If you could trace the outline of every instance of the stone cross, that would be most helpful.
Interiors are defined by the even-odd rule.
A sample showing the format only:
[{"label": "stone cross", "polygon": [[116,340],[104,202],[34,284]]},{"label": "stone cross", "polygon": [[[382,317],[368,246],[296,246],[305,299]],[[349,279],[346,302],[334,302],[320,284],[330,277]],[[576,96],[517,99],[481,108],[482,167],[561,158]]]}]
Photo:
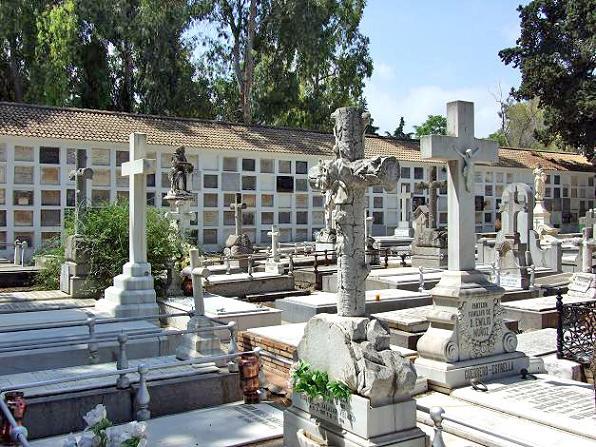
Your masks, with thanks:
[{"label": "stone cross", "polygon": [[474,163],[479,162],[494,162],[498,159],[496,142],[488,140],[476,139],[474,135],[474,106],[472,102],[456,101],[447,104],[447,129],[448,135],[430,135],[421,137],[421,155],[423,159],[447,161],[448,174],[448,269],[454,271],[475,270],[475,205],[473,184],[474,178]]},{"label": "stone cross", "polygon": [[400,200],[400,206],[401,216],[400,220],[403,222],[407,222],[409,221],[408,217],[409,211],[408,205],[408,201],[412,199],[413,196],[411,192],[407,192],[403,191],[397,196]]},{"label": "stone cross", "polygon": [[87,181],[93,178],[93,170],[87,167],[87,157],[85,149],[77,149],[75,160],[75,169],[69,173],[69,180],[75,181],[75,201],[74,230],[75,234],[79,234],[80,214],[87,208]]},{"label": "stone cross", "polygon": [[333,215],[337,233],[338,285],[337,308],[338,315],[348,317],[365,316],[365,280],[370,270],[365,263],[365,223],[362,217],[366,208],[365,193],[370,186],[382,185],[385,190],[391,191],[396,187],[399,176],[399,164],[394,157],[376,157],[372,159],[364,159],[364,134],[369,121],[369,115],[360,113],[356,108],[347,107],[338,109],[330,116],[335,120],[334,133],[336,142],[334,147],[335,159],[331,160],[321,161],[309,171],[309,182],[314,191],[332,191]]},{"label": "stone cross", "polygon": [[528,185],[522,184],[511,184],[506,187],[503,193],[499,210],[501,214],[501,232],[505,235],[510,235],[519,233],[521,242],[527,244],[529,241],[529,233],[531,229],[533,208],[532,193]]},{"label": "stone cross", "polygon": [[199,249],[190,249],[190,263],[193,292],[194,307],[195,315],[199,315],[201,316],[205,314],[204,298],[203,293],[203,278],[208,277],[210,272],[207,268],[203,266],[203,260],[199,255]]},{"label": "stone cross", "polygon": [[279,254],[279,239],[280,233],[278,227],[274,225],[272,225],[272,227],[271,231],[266,234],[271,237],[272,255],[273,261],[278,262],[279,262],[280,259]]},{"label": "stone cross", "polygon": [[146,214],[147,203],[146,194],[146,180],[147,176],[156,172],[156,160],[146,158],[146,142],[147,138],[146,134],[138,133],[132,133],[130,137],[131,160],[122,164],[122,176],[126,175],[130,176],[129,187],[130,191],[129,212],[129,262],[133,264],[143,264],[147,262]]},{"label": "stone cross", "polygon": [[446,186],[446,181],[437,181],[437,166],[432,166],[430,173],[430,177],[428,182],[418,182],[415,187],[419,190],[428,190],[429,198],[429,227],[427,228],[433,229],[437,229],[437,216],[438,212],[437,207],[437,201],[438,195],[440,188]]},{"label": "stone cross", "polygon": [[242,233],[242,210],[247,208],[246,204],[242,202],[240,193],[236,193],[235,202],[230,204],[230,209],[235,212],[235,233],[237,237]]}]

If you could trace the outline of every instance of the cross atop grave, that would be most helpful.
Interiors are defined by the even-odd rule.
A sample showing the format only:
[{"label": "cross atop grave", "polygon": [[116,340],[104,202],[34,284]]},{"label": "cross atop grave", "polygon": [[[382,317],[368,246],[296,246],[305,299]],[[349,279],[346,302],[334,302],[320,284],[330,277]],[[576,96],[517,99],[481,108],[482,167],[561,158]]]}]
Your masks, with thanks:
[{"label": "cross atop grave", "polygon": [[204,298],[203,293],[203,279],[208,277],[210,272],[207,268],[203,266],[203,259],[199,255],[199,249],[190,249],[189,253],[190,255],[190,264],[193,293],[194,307],[195,315],[201,316],[205,314]]},{"label": "cross atop grave", "polygon": [[408,213],[409,215],[408,201],[412,199],[413,195],[411,192],[401,191],[398,196],[400,200],[400,206],[401,216],[400,220],[403,222],[408,222]]},{"label": "cross atop grave", "polygon": [[474,106],[472,102],[455,101],[447,104],[447,129],[448,135],[430,135],[421,137],[421,154],[423,159],[447,161],[448,174],[448,238],[449,242],[448,261],[449,270],[456,271],[473,270],[475,266],[475,246],[474,242],[475,228],[475,208],[473,183],[474,179],[474,164],[478,162],[494,162],[498,160],[497,149],[497,143],[493,141],[474,138]]},{"label": "cross atop grave", "polygon": [[274,225],[272,225],[272,227],[271,231],[266,234],[271,237],[272,251],[271,249],[273,261],[278,262],[279,262],[280,258],[279,255],[279,239],[280,233],[278,227]]},{"label": "cross atop grave", "polygon": [[429,198],[429,229],[437,229],[437,199],[440,188],[446,186],[447,181],[437,181],[437,166],[432,166],[430,173],[430,177],[428,182],[418,182],[415,187],[419,190],[428,190]]},{"label": "cross atop grave", "polygon": [[156,160],[146,158],[146,134],[136,133],[130,134],[130,141],[131,161],[123,163],[121,168],[123,176],[127,175],[130,176],[129,226],[129,262],[135,264],[142,264],[147,262],[146,214],[147,203],[146,196],[146,177],[156,172]]},{"label": "cross atop grave", "polygon": [[75,157],[75,169],[69,173],[69,180],[75,181],[75,201],[74,230],[75,234],[79,234],[80,213],[86,209],[87,205],[87,181],[93,178],[93,170],[87,167],[87,158],[85,149],[77,149]]},{"label": "cross atop grave", "polygon": [[[532,201],[532,193],[529,186],[520,184],[507,185],[503,193],[499,211],[501,214],[501,232],[505,235],[512,235],[519,233],[521,243],[528,243],[530,227],[532,222],[531,215],[533,210]],[[522,213],[523,223],[524,225],[520,229],[520,213]]]},{"label": "cross atop grave", "polygon": [[314,191],[332,191],[333,216],[337,233],[338,284],[337,309],[339,316],[353,317],[365,315],[365,280],[370,270],[365,263],[365,223],[363,217],[366,206],[365,193],[369,186],[381,185],[388,191],[395,189],[399,176],[399,164],[394,157],[376,157],[372,159],[364,159],[364,134],[370,118],[368,114],[362,114],[355,108],[348,107],[338,109],[331,115],[335,120],[334,130],[335,140],[335,159],[331,160],[321,161],[309,171],[309,182]]},{"label": "cross atop grave", "polygon": [[247,205],[244,203],[242,203],[241,194],[237,193],[235,198],[235,202],[230,204],[230,209],[235,212],[235,233],[237,237],[242,233],[242,210],[247,208]]}]

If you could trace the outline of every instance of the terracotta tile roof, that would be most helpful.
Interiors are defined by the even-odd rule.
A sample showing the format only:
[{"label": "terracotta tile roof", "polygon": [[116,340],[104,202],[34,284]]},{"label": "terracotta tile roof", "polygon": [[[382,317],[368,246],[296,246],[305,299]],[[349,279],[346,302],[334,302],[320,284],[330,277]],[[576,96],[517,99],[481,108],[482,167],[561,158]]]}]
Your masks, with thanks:
[{"label": "terracotta tile roof", "polygon": [[[193,148],[220,150],[230,149],[279,153],[304,154],[324,157],[332,154],[334,138],[332,134],[300,129],[245,125],[205,120],[134,114],[84,109],[62,108],[15,103],[0,102],[0,135],[76,140],[127,143],[130,132],[142,132],[148,134],[148,143],[156,145],[183,145]],[[552,153],[510,148],[500,148],[498,167],[533,168],[539,163],[546,169],[559,170],[594,171],[593,167],[583,156],[570,153]],[[418,140],[399,140],[381,137],[367,137],[366,142],[366,156],[383,155],[392,155],[403,161],[421,161]]]}]

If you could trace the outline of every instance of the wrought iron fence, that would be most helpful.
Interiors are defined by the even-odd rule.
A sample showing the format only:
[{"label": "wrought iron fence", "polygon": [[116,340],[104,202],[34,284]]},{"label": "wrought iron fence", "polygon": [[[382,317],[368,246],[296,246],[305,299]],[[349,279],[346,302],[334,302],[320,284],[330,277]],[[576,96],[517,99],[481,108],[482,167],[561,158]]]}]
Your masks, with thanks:
[{"label": "wrought iron fence", "polygon": [[589,365],[594,354],[594,346],[596,342],[596,301],[576,303],[563,303],[563,298],[559,290],[556,299],[556,307],[559,315],[557,330],[557,357],[575,361],[584,365]]}]

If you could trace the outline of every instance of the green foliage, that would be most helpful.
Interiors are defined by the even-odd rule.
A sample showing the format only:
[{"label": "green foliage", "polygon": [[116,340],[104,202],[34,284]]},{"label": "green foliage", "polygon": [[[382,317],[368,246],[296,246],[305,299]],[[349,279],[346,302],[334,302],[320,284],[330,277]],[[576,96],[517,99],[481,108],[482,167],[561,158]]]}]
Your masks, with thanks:
[{"label": "green foliage", "polygon": [[108,442],[108,437],[105,430],[113,425],[111,421],[107,418],[103,418],[89,429],[99,438],[100,446],[105,446]]},{"label": "green foliage", "polygon": [[46,258],[45,263],[43,268],[39,270],[35,277],[34,284],[37,289],[42,290],[54,290],[59,289],[60,283],[60,273],[61,265],[64,261],[64,249],[59,238],[55,238],[47,242],[41,247],[35,251],[34,256],[45,256]]},{"label": "green foliage", "polygon": [[336,107],[362,104],[364,82],[372,73],[372,62],[368,50],[368,39],[358,31],[366,0],[282,1],[272,0],[95,0],[20,0],[0,2],[0,100],[25,101],[34,103],[238,121],[329,130],[331,126],[330,114]]},{"label": "green foliage", "polygon": [[295,370],[293,370],[291,377],[294,391],[304,394],[312,399],[320,397],[328,401],[336,399],[341,400],[348,400],[353,391],[344,383],[340,381],[330,380],[328,376],[327,372],[312,369],[309,364],[301,360]]},{"label": "green foliage", "polygon": [[513,93],[517,100],[539,98],[539,106],[544,112],[545,131],[538,133],[538,137],[546,144],[558,137],[563,143],[582,150],[589,160],[593,157],[596,138],[596,79],[594,75],[596,68],[596,25],[595,15],[596,0],[536,0],[518,8],[521,21],[521,35],[514,46],[498,52],[503,62],[520,69],[522,76],[522,84]]},{"label": "green foliage", "polygon": [[509,146],[508,142],[507,137],[503,131],[499,130],[489,135],[488,138],[496,142],[497,142],[500,147],[505,147]]},{"label": "green foliage", "polygon": [[447,130],[447,120],[445,116],[439,115],[428,115],[427,120],[419,126],[414,126],[415,134],[417,138],[419,138],[425,135],[445,135]]},{"label": "green foliage", "polygon": [[[80,233],[84,240],[84,251],[89,260],[90,276],[94,281],[87,286],[98,296],[112,283],[113,278],[122,272],[122,266],[129,260],[129,241],[128,232],[129,218],[128,203],[111,203],[99,208],[91,208],[82,214],[80,224]],[[164,291],[166,278],[163,273],[175,262],[183,258],[183,242],[172,227],[162,211],[150,206],[147,211],[147,235],[148,261],[151,265],[157,291]],[[60,266],[52,263],[40,270],[40,281],[44,278],[50,277],[59,278]],[[69,218],[66,222],[66,235],[73,235],[73,220]],[[64,245],[59,248],[64,254]]]},{"label": "green foliage", "polygon": [[411,139],[412,137],[412,133],[408,133],[404,132],[405,122],[403,115],[400,119],[398,127],[395,129],[393,133],[387,132],[386,131],[387,136],[399,139]]}]

